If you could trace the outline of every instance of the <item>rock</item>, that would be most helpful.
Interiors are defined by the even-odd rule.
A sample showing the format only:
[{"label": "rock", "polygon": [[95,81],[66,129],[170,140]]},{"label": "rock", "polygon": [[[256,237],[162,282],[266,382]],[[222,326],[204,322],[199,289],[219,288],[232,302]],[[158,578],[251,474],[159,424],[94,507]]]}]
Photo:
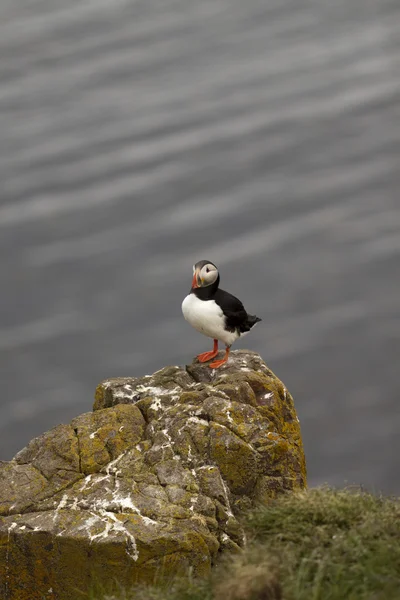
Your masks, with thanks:
[{"label": "rock", "polygon": [[221,551],[238,551],[244,544],[244,534],[238,519],[241,511],[285,491],[305,488],[306,482],[305,464],[299,424],[291,395],[257,354],[247,351],[234,351],[228,364],[215,371],[196,361],[185,368],[168,367],[143,378],[119,378],[103,381],[96,390],[93,412],[80,415],[68,425],[61,425],[33,440],[11,461],[0,465],[0,598],[6,600],[68,600],[85,595],[93,583],[106,588],[116,579],[122,587],[175,575],[190,568],[195,576],[206,576]]}]

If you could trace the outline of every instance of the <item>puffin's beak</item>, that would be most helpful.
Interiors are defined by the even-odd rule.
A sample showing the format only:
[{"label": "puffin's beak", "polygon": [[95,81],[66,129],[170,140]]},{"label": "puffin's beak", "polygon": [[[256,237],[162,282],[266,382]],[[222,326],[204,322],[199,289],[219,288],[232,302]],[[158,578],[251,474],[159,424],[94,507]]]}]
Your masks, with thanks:
[{"label": "puffin's beak", "polygon": [[198,282],[198,278],[199,272],[200,271],[196,270],[193,276],[192,284],[192,288],[195,289],[200,287],[200,286]]}]

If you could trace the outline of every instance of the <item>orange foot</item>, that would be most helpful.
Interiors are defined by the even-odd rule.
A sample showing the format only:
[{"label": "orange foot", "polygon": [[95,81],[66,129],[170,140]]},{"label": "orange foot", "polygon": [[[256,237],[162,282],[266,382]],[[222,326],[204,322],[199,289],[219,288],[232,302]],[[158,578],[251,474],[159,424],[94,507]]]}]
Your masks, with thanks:
[{"label": "orange foot", "polygon": [[209,367],[213,369],[219,368],[221,366],[226,363],[227,363],[229,355],[230,349],[230,347],[227,347],[226,350],[225,355],[223,359],[217,360],[209,364]]},{"label": "orange foot", "polygon": [[201,354],[197,356],[197,358],[199,361],[200,362],[206,362],[211,359],[215,357],[218,353],[218,351],[215,353],[214,351],[210,351]]},{"label": "orange foot", "polygon": [[197,358],[200,362],[205,362],[217,356],[218,352],[218,340],[214,340],[214,347],[212,351],[205,352],[201,354],[198,355]]}]

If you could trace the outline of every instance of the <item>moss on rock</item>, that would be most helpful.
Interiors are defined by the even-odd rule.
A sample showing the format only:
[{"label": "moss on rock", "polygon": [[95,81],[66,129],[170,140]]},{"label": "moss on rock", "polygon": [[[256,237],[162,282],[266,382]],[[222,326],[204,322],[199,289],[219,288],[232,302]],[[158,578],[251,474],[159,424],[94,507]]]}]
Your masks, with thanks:
[{"label": "moss on rock", "polygon": [[167,367],[148,377],[108,379],[97,386],[93,412],[80,415],[68,425],[61,425],[35,439],[9,463],[0,463],[0,568],[0,598],[5,600],[70,599],[86,593],[94,579],[99,584],[116,578],[126,588],[137,582],[150,582],[159,577],[169,578],[190,567],[195,575],[206,575],[221,552],[234,552],[244,545],[243,529],[237,518],[241,511],[285,491],[305,488],[305,463],[298,420],[290,394],[257,354],[245,351],[235,351],[227,365],[216,371],[195,361],[186,368]]}]

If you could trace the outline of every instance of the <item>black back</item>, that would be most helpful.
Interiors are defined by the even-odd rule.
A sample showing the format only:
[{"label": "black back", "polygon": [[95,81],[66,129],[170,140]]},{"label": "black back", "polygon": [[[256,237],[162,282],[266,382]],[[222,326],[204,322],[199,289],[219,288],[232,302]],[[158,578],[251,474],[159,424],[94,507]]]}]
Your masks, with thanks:
[{"label": "black back", "polygon": [[220,279],[219,274],[216,280],[212,285],[191,289],[191,293],[195,294],[200,300],[213,300],[219,305],[223,312],[225,317],[225,328],[229,331],[237,331],[241,333],[248,331],[258,322],[262,319],[247,313],[241,301],[231,294],[219,288]]}]

